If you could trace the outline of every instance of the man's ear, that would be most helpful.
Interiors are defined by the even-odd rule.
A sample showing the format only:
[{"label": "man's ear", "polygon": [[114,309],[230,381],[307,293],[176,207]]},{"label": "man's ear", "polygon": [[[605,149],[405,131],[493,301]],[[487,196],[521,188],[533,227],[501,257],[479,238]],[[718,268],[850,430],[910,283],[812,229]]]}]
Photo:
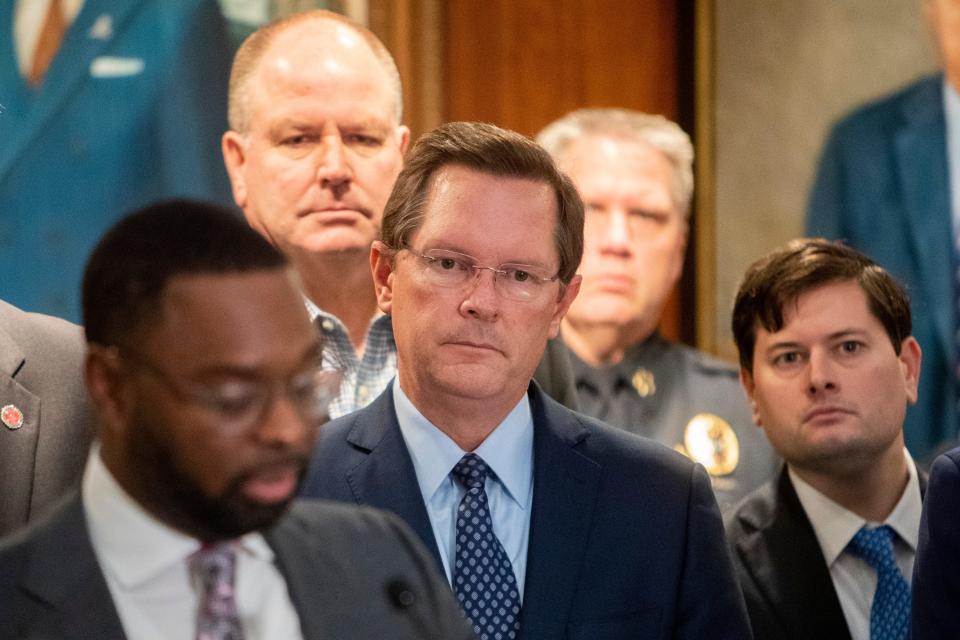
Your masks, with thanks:
[{"label": "man's ear", "polygon": [[397,254],[379,241],[374,241],[371,246],[370,261],[376,296],[380,310],[389,316],[392,308],[392,289],[394,281],[394,263]]},{"label": "man's ear", "polygon": [[399,144],[401,155],[405,155],[410,143],[410,131],[408,127],[404,125],[402,125],[397,128],[397,132],[399,137]]},{"label": "man's ear", "polygon": [[[98,345],[90,345],[85,358],[84,367],[85,382],[94,412],[97,416],[100,429],[110,432],[115,436],[124,430],[127,422],[131,403],[129,399],[119,358],[115,350]],[[101,433],[101,440],[105,435]]]},{"label": "man's ear", "polygon": [[549,331],[549,338],[555,338],[559,333],[561,322],[568,310],[571,304],[578,294],[582,280],[582,276],[577,273],[565,287],[563,294],[556,302],[556,307],[552,316]]},{"label": "man's ear", "polygon": [[758,426],[762,426],[757,404],[754,396],[755,390],[755,383],[751,373],[744,368],[740,367],[740,382],[746,394],[751,409],[752,417],[754,424]]},{"label": "man's ear", "polygon": [[902,341],[899,358],[903,372],[908,403],[911,405],[916,404],[918,397],[918,389],[922,358],[921,348],[918,342],[912,335]]},{"label": "man's ear", "polygon": [[241,209],[245,208],[247,200],[247,192],[244,175],[246,160],[246,139],[240,134],[229,129],[222,137],[221,145],[224,162],[231,182],[233,196],[236,203]]}]

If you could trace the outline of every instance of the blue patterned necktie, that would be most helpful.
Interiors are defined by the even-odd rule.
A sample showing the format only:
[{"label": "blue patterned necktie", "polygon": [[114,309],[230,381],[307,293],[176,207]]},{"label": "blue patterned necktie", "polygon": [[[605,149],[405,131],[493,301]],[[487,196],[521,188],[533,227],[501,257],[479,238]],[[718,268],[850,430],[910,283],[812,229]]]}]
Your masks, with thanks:
[{"label": "blue patterned necktie", "polygon": [[870,640],[904,640],[910,637],[911,598],[910,587],[897,566],[893,546],[893,530],[888,526],[873,528],[862,527],[851,540],[847,547],[850,552],[861,558],[877,572],[877,585],[870,612]]},{"label": "blue patterned necktie", "polygon": [[202,589],[197,621],[196,640],[242,640],[243,634],[236,605],[234,586],[236,557],[232,543],[221,543],[215,545],[205,546],[190,558],[191,567],[198,579]]},{"label": "blue patterned necktie", "polygon": [[495,534],[484,485],[490,469],[479,456],[471,453],[465,455],[451,471],[451,475],[466,488],[466,493],[460,503],[457,514],[455,563],[453,573],[453,588],[477,635],[480,640],[514,640],[518,636],[520,604],[518,585],[508,556]]}]

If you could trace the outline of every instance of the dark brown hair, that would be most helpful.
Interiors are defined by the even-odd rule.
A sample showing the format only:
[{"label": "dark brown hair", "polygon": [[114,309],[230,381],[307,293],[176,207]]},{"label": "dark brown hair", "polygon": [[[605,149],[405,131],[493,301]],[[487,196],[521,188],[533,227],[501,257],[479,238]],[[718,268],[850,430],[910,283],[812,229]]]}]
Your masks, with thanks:
[{"label": "dark brown hair", "polygon": [[779,331],[783,326],[783,309],[804,293],[824,285],[840,281],[856,281],[866,295],[869,310],[883,325],[897,354],[899,354],[903,340],[911,334],[911,315],[909,299],[906,290],[888,272],[864,255],[843,243],[818,238],[794,240],[761,258],[748,268],[738,288],[732,318],[732,331],[738,348],[740,366],[752,374],[757,326],[763,327],[768,332]]},{"label": "dark brown hair", "polygon": [[414,146],[386,204],[381,229],[381,241],[392,249],[405,248],[410,236],[421,226],[432,178],[443,166],[458,165],[497,176],[528,179],[549,184],[555,193],[558,205],[554,239],[560,262],[558,274],[560,281],[567,285],[575,274],[582,256],[584,211],[582,202],[572,182],[560,172],[547,152],[534,142],[518,133],[484,123],[466,122],[452,122],[444,125],[424,135]]}]

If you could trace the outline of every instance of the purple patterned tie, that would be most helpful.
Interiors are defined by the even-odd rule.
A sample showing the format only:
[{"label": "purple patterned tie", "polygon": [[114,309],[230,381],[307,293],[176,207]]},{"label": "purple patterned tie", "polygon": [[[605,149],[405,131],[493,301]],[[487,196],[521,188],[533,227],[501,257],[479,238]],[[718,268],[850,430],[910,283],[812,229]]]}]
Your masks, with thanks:
[{"label": "purple patterned tie", "polygon": [[196,640],[243,640],[243,634],[236,605],[234,585],[236,558],[233,543],[224,542],[213,545],[206,545],[193,555],[190,560],[191,568],[199,580],[202,590],[197,622]]}]

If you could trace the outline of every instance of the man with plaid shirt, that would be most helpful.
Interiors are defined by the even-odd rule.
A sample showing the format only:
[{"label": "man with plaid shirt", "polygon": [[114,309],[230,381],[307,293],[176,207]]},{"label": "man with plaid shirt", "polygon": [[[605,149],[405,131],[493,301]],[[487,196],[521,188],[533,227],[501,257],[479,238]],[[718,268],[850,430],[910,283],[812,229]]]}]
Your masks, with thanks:
[{"label": "man with plaid shirt", "polygon": [[[396,350],[390,318],[377,309],[369,261],[370,244],[377,236],[385,204],[401,167],[410,136],[408,128],[402,125],[402,95],[399,75],[391,55],[372,32],[340,15],[322,10],[293,15],[259,29],[246,40],[236,54],[230,80],[229,109],[230,130],[224,135],[222,147],[237,204],[242,208],[249,223],[286,254],[300,275],[308,308],[324,337],[330,356],[340,360],[345,373],[341,395],[330,409],[333,418],[364,407],[381,393],[396,371]],[[565,404],[574,405],[574,385],[569,360],[558,343],[550,345],[536,376],[547,392]]]}]

